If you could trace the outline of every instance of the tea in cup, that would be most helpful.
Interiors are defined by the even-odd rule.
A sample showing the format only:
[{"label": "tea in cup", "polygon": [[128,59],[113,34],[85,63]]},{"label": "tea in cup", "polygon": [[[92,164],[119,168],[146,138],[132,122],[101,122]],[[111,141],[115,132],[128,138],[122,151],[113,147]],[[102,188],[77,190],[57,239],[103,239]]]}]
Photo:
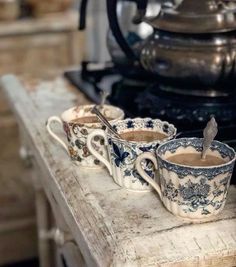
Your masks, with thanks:
[{"label": "tea in cup", "polygon": [[[155,156],[151,153],[144,153],[137,158],[136,165],[136,169],[143,179],[152,185],[157,192],[165,207],[174,215],[194,220],[201,220],[213,215],[218,214],[224,207],[229,186],[235,162],[235,151],[227,145],[217,141],[213,141],[207,153],[206,159],[201,159],[202,145],[203,139],[197,138],[182,138],[169,141],[163,144],[158,147]],[[143,166],[142,161],[147,159],[151,160],[159,173],[160,185],[150,177]]]},{"label": "tea in cup", "polygon": [[[48,119],[46,126],[49,133],[53,138],[61,144],[63,148],[67,151],[70,156],[72,160],[80,166],[91,167],[99,167],[103,166],[95,157],[91,155],[88,149],[86,144],[87,136],[95,129],[102,129],[102,125],[99,120],[91,111],[94,105],[85,105],[71,108],[65,111],[61,115],[61,117],[53,116]],[[100,109],[100,111],[108,120],[113,121],[119,120],[124,118],[124,112],[120,109],[116,107],[109,105],[103,105]],[[53,122],[59,123],[62,125],[67,138],[68,144],[65,143],[58,135],[54,133],[51,127]],[[103,139],[98,138],[95,140],[93,140],[93,145],[96,151],[101,154],[107,157],[107,152],[104,146]]]},{"label": "tea in cup", "polygon": [[[146,151],[154,152],[157,148],[159,144],[175,137],[176,133],[176,128],[171,124],[155,119],[155,120],[148,118],[138,118],[134,119],[128,119],[114,122],[112,125],[117,132],[121,137],[121,139],[116,138],[108,129],[106,131],[100,130],[95,130],[88,136],[87,145],[90,152],[93,155],[106,166],[109,171],[110,175],[112,175],[115,182],[120,186],[130,190],[144,192],[153,189],[149,185],[138,173],[134,165],[138,155]],[[104,138],[109,157],[109,161],[106,157],[101,156],[93,147],[92,143],[95,138]],[[155,174],[153,164],[149,161],[144,163],[147,171],[152,178],[155,179]]]},{"label": "tea in cup", "polygon": [[225,163],[225,160],[220,157],[219,157],[212,155],[206,155],[206,158],[202,160],[201,153],[182,153],[184,154],[179,154],[168,157],[167,160],[171,162],[171,163],[188,166],[193,166],[193,167],[197,166],[201,167],[206,166],[215,166],[220,165]]}]

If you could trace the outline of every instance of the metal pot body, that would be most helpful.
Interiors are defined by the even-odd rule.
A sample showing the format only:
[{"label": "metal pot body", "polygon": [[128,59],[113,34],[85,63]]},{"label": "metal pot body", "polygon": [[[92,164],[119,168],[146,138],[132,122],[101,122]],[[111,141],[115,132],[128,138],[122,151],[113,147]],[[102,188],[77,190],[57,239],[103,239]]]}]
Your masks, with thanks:
[{"label": "metal pot body", "polygon": [[190,89],[194,87],[198,89],[205,88],[214,88],[227,86],[231,87],[236,81],[236,69],[235,65],[236,53],[236,36],[235,32],[228,33],[195,35],[185,34],[180,34],[165,32],[156,30],[152,36],[146,43],[141,53],[141,62],[144,69],[156,75],[162,82],[181,86],[182,88],[190,86]]}]

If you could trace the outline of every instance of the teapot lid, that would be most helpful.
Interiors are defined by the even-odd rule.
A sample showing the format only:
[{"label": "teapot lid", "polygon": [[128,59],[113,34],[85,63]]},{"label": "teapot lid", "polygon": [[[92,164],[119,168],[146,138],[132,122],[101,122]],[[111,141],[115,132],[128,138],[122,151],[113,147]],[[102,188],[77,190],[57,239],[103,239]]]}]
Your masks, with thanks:
[{"label": "teapot lid", "polygon": [[154,18],[146,18],[143,20],[152,26],[157,29],[171,32],[182,33],[191,33],[196,34],[207,33],[224,32],[236,30],[236,2],[232,0],[182,0],[181,4],[174,5],[162,4],[160,12],[158,16]]}]

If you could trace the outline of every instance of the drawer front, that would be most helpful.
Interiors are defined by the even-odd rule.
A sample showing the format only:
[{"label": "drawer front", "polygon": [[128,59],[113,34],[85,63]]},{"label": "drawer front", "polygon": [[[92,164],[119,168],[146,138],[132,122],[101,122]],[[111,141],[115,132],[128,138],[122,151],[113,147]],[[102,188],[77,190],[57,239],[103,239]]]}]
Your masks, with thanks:
[{"label": "drawer front", "polygon": [[70,230],[61,212],[60,208],[55,199],[53,195],[47,190],[47,197],[50,203],[51,213],[52,216],[51,219],[52,230],[51,230],[55,253],[54,254],[56,257],[55,262],[57,267],[85,267],[86,265],[80,250],[73,237],[73,233]]},{"label": "drawer front", "polygon": [[0,37],[0,74],[5,74],[10,72],[17,73],[29,72],[32,73],[43,73],[50,69],[66,66],[70,64],[70,35],[66,33],[47,33],[43,34],[37,34],[21,36],[7,37]]},{"label": "drawer front", "polygon": [[45,173],[45,169],[41,168],[37,161],[33,145],[31,142],[30,138],[27,138],[27,133],[22,129],[20,129],[21,139],[22,144],[28,155],[30,155],[30,160],[32,165],[31,172],[31,178],[33,182],[36,193],[37,221],[38,232],[40,261],[42,266],[69,267],[82,267],[86,266],[85,262],[82,255],[79,247],[74,239],[73,233],[69,227],[63,215],[61,208],[49,186],[46,182],[47,173]]},{"label": "drawer front", "polygon": [[0,155],[0,219],[0,223],[5,222],[11,219],[15,220],[34,216],[35,213],[34,208],[34,193],[32,189],[32,185],[29,174],[28,170],[24,166],[20,157],[19,158],[20,141],[18,135],[18,128],[15,119],[10,115],[2,116],[0,114],[0,148],[1,146]]}]

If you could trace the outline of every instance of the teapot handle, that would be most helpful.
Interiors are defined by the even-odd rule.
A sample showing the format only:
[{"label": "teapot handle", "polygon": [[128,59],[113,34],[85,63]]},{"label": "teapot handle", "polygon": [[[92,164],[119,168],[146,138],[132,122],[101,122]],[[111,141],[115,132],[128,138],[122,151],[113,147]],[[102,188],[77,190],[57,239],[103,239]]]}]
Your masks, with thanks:
[{"label": "teapot handle", "polygon": [[[118,44],[128,59],[135,62],[139,62],[139,59],[135,54],[125,39],[120,28],[117,15],[117,8],[118,0],[107,0],[107,11],[110,28]],[[134,23],[140,23],[145,15],[148,2],[148,0],[127,0],[125,1],[135,2],[137,5],[138,11],[134,19],[133,20]]]}]

